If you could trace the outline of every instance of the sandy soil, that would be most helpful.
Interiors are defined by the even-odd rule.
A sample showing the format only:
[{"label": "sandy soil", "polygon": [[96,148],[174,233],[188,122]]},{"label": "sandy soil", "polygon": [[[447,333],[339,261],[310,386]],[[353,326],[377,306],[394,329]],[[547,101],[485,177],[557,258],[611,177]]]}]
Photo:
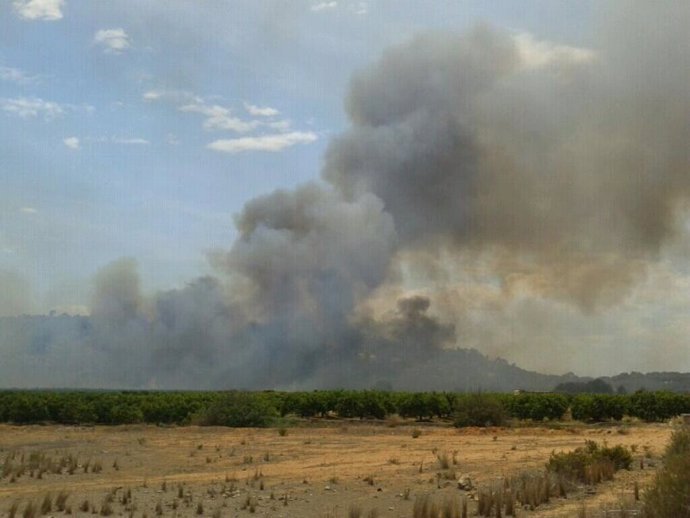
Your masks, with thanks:
[{"label": "sandy soil", "polygon": [[[150,426],[92,427],[43,426],[0,426],[0,460],[15,451],[15,462],[39,452],[56,461],[72,454],[80,464],[73,474],[25,473],[14,481],[7,477],[0,479],[0,514],[9,515],[12,503],[18,503],[17,516],[21,516],[29,501],[39,507],[49,493],[54,501],[48,516],[64,516],[55,510],[54,499],[62,490],[70,494],[66,504],[74,516],[99,514],[109,499],[114,516],[197,516],[202,506],[204,516],[347,517],[354,506],[362,509],[362,517],[412,517],[413,500],[426,492],[441,501],[447,496],[472,498],[475,492],[458,490],[457,478],[468,476],[476,487],[527,471],[541,470],[552,451],[570,450],[583,445],[586,439],[637,447],[635,469],[617,474],[614,481],[598,485],[594,491],[581,490],[566,499],[556,499],[535,511],[520,510],[519,516],[542,517],[577,517],[584,504],[590,511],[617,507],[621,498],[630,498],[636,480],[642,489],[647,484],[673,428],[667,425],[634,425],[624,427],[590,427],[482,429],[456,429],[443,425],[393,424],[389,425],[339,421],[288,428],[284,436],[276,429],[237,429],[192,427],[166,428]],[[104,466],[100,473],[82,472],[87,461]],[[438,458],[446,453],[450,467],[442,470]],[[88,501],[88,512],[79,510],[84,501]],[[640,469],[639,458],[645,457],[645,469]],[[130,491],[131,501],[123,502]],[[470,500],[470,516],[475,504]],[[413,438],[414,429],[422,434]]]}]

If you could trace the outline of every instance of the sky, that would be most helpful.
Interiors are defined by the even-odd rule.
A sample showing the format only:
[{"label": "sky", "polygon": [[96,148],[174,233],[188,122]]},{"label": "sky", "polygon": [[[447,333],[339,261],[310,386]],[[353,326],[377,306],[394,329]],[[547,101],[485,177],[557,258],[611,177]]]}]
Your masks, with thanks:
[{"label": "sky", "polygon": [[288,188],[319,175],[321,158],[330,137],[346,128],[343,100],[351,74],[376,58],[386,46],[405,40],[420,30],[439,28],[462,30],[481,20],[576,43],[586,32],[587,6],[547,2],[439,2],[431,10],[416,2],[208,1],[192,3],[179,1],[92,2],[73,0],[3,1],[0,6],[0,150],[3,181],[0,236],[0,268],[20,277],[30,288],[30,311],[45,311],[59,306],[86,305],[88,279],[103,265],[121,256],[137,257],[148,290],[176,287],[206,268],[205,250],[231,243],[235,235],[233,217],[247,200],[278,188]]},{"label": "sky", "polygon": [[[246,204],[277,189],[291,190],[320,179],[333,157],[330,143],[359,122],[348,105],[357,92],[352,79],[376,62],[386,50],[429,32],[464,34],[476,27],[496,27],[514,39],[527,69],[540,69],[556,61],[593,62],[602,38],[596,34],[612,5],[585,1],[415,1],[409,0],[177,1],[4,0],[0,2],[0,282],[0,316],[54,311],[88,315],[92,309],[95,276],[107,265],[121,258],[134,258],[144,294],[185,287],[191,279],[218,271],[208,252],[231,247],[241,233],[237,225]],[[526,367],[548,371],[608,374],[625,349],[622,370],[690,369],[685,344],[690,333],[684,317],[690,307],[686,236],[683,231],[644,255],[644,274],[603,304],[578,295],[540,292],[513,280],[526,272],[516,266],[511,277],[502,270],[471,276],[459,267],[468,249],[446,261],[443,277],[432,273],[431,260],[395,284],[387,280],[368,298],[373,305],[412,289],[436,298],[435,315],[455,324],[458,344],[501,356]],[[347,191],[350,182],[334,173],[328,180]],[[387,205],[396,202],[373,190]],[[473,272],[486,266],[472,259]],[[419,248],[400,252],[420,255]],[[397,220],[397,232],[406,232]]]}]

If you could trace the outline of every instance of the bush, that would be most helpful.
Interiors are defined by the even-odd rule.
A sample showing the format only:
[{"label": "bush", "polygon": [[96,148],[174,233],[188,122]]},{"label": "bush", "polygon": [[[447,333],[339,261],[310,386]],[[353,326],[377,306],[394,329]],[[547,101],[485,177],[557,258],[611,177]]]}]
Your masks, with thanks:
[{"label": "bush", "polygon": [[568,408],[568,399],[564,396],[557,394],[520,394],[507,398],[506,405],[511,415],[519,419],[529,419],[537,421],[550,420],[557,420],[562,418]]},{"label": "bush", "polygon": [[41,422],[49,420],[49,413],[45,401],[41,398],[32,394],[19,394],[10,404],[7,413],[7,417],[9,421],[20,424]]},{"label": "bush", "polygon": [[505,423],[507,416],[505,409],[498,399],[489,395],[481,394],[464,395],[457,399],[454,414],[454,426],[458,427],[477,426],[481,427],[488,426],[501,426]]},{"label": "bush", "polygon": [[335,410],[340,417],[348,418],[357,417],[361,419],[366,418],[385,419],[387,412],[387,404],[380,392],[372,391],[344,391],[335,403]]},{"label": "bush", "polygon": [[110,412],[110,419],[113,424],[127,424],[140,423],[144,421],[144,416],[142,410],[136,406],[124,404],[120,404],[113,407]]},{"label": "bush", "polygon": [[593,484],[612,478],[615,471],[622,469],[630,469],[633,460],[630,451],[626,448],[620,445],[613,447],[600,447],[595,441],[587,441],[585,447],[581,447],[569,452],[552,453],[546,466],[547,470],[574,480],[589,484]]},{"label": "bush", "polygon": [[363,411],[363,407],[362,402],[355,392],[344,392],[335,404],[335,410],[339,417],[346,418],[358,417],[362,415]]},{"label": "bush", "polygon": [[572,400],[571,410],[573,418],[577,420],[588,421],[596,421],[621,420],[627,411],[626,398],[622,396],[604,395],[578,395]]},{"label": "bush", "polygon": [[200,424],[204,425],[238,427],[267,427],[277,415],[277,410],[261,394],[242,392],[230,392],[220,397],[207,408],[201,415]]},{"label": "bush", "polygon": [[677,455],[685,455],[690,454],[690,430],[684,428],[674,432],[671,438],[671,441],[667,447],[664,456],[669,457]]},{"label": "bush", "polygon": [[362,411],[360,415],[361,418],[368,417],[378,419],[385,419],[387,412],[387,406],[381,392],[373,391],[364,391],[359,394],[361,399],[362,407]]},{"label": "bush", "polygon": [[310,393],[306,392],[287,393],[282,399],[280,403],[280,414],[283,417],[289,414],[295,414],[301,417],[313,417],[320,414],[324,416],[327,412],[323,399],[318,392]]},{"label": "bush", "polygon": [[688,504],[690,500],[690,430],[684,429],[674,433],[665,455],[665,465],[656,475],[652,486],[644,493],[645,516],[649,518],[690,518],[690,508]]},{"label": "bush", "polygon": [[433,417],[434,413],[433,405],[432,405],[428,394],[424,393],[410,393],[401,398],[398,404],[398,412],[401,417],[409,418],[412,417],[416,418],[418,421],[429,420]]},{"label": "bush", "polygon": [[644,420],[649,422],[666,420],[683,413],[690,411],[690,398],[686,395],[667,392],[652,392],[638,391],[629,397],[629,407],[630,415]]},{"label": "bush", "polygon": [[65,405],[59,409],[59,412],[56,421],[61,423],[72,424],[94,423],[97,421],[98,417],[92,404],[87,402],[78,400],[72,405]]}]

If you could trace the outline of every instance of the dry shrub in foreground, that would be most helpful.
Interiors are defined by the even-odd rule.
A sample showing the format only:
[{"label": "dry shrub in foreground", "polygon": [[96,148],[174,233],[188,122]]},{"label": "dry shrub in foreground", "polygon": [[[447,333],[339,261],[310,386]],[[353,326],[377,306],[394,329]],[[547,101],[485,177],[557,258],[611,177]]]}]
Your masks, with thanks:
[{"label": "dry shrub in foreground", "polygon": [[61,512],[64,512],[66,508],[66,503],[69,496],[69,494],[63,491],[61,491],[58,495],[55,500],[55,505],[57,510]]},{"label": "dry shrub in foreground", "polygon": [[690,517],[690,429],[685,428],[674,432],[665,454],[665,465],[656,475],[651,487],[644,493],[644,513],[647,518],[685,518]]},{"label": "dry shrub in foreground", "polygon": [[442,503],[437,502],[434,498],[427,494],[416,496],[413,506],[413,518],[467,518],[468,514],[467,501],[463,498],[461,502],[455,497],[446,498]]},{"label": "dry shrub in foreground", "polygon": [[448,470],[450,467],[450,460],[449,456],[447,452],[443,452],[438,454],[437,455],[437,459],[439,463],[440,468],[444,470]]},{"label": "dry shrub in foreground", "polygon": [[52,509],[52,497],[49,493],[45,495],[41,505],[40,510],[41,514],[44,515],[50,513]]},{"label": "dry shrub in foreground", "polygon": [[22,517],[25,518],[33,518],[37,515],[35,504],[34,506],[33,502],[28,502],[23,512]]},{"label": "dry shrub in foreground", "polygon": [[569,452],[552,453],[546,467],[549,471],[561,476],[587,484],[596,484],[606,480],[611,480],[615,472],[620,469],[630,469],[632,462],[632,455],[628,449],[619,445],[614,447],[600,446],[595,441],[586,441],[586,445]]},{"label": "dry shrub in foreground", "polygon": [[499,514],[503,516],[515,516],[516,510],[522,507],[533,510],[544,504],[548,503],[554,498],[567,498],[567,493],[572,489],[573,483],[562,476],[548,472],[523,473],[510,479],[506,479],[487,487],[480,488],[477,494],[477,515],[491,517]]}]

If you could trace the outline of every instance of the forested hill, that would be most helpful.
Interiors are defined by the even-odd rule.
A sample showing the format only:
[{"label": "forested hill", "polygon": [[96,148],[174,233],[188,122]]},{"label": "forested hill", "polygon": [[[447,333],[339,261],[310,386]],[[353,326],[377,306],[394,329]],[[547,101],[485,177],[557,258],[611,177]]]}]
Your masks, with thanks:
[{"label": "forested hill", "polygon": [[610,377],[601,378],[608,383],[615,389],[622,386],[629,392],[633,392],[639,390],[646,390],[651,391],[666,390],[676,392],[690,392],[690,373],[672,372],[653,372],[647,373],[632,372],[628,373],[623,373]]}]

